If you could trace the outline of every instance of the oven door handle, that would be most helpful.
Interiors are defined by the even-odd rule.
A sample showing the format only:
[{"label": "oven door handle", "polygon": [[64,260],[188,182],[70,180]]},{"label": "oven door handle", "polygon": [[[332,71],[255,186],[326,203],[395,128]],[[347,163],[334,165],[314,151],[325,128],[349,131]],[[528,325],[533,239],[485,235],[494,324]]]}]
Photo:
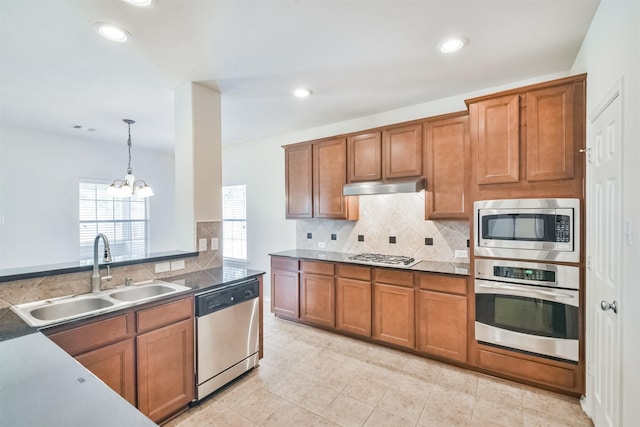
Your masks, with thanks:
[{"label": "oven door handle", "polygon": [[528,287],[525,289],[521,287],[507,285],[481,284],[476,285],[481,288],[490,289],[509,290],[540,294],[541,295],[559,298],[568,298],[573,299],[575,296],[562,293],[542,290],[537,289]]}]

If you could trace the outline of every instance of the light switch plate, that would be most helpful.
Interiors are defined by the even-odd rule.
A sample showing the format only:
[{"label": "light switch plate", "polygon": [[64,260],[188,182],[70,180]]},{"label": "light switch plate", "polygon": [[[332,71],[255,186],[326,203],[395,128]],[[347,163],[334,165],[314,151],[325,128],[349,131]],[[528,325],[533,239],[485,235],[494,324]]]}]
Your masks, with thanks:
[{"label": "light switch plate", "polygon": [[169,262],[164,262],[162,263],[156,263],[155,266],[155,273],[160,273],[167,272],[171,270],[171,263]]},{"label": "light switch plate", "polygon": [[468,251],[466,250],[455,250],[455,258],[468,258]]},{"label": "light switch plate", "polygon": [[183,260],[179,260],[175,261],[171,261],[171,270],[173,271],[183,269],[185,268],[185,261]]},{"label": "light switch plate", "polygon": [[201,252],[206,252],[207,250],[207,239],[205,238],[201,238],[203,239],[199,239],[198,244],[198,251]]},{"label": "light switch plate", "polygon": [[219,239],[217,238],[211,238],[211,249],[212,251],[217,250],[219,250]]},{"label": "light switch plate", "polygon": [[324,242],[318,242],[318,247],[322,249],[326,248],[326,243]]}]

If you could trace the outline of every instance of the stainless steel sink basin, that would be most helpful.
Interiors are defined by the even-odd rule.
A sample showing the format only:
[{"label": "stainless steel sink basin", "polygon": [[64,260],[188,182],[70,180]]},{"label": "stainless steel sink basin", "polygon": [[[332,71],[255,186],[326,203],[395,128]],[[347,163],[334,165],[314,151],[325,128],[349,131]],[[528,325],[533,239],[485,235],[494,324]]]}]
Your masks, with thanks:
[{"label": "stainless steel sink basin", "polygon": [[109,296],[114,299],[121,301],[136,301],[162,295],[178,292],[174,287],[163,284],[151,284],[149,285],[145,285],[127,288],[125,289],[110,293]]},{"label": "stainless steel sink basin", "polygon": [[12,306],[11,309],[33,327],[40,327],[62,322],[85,316],[109,312],[180,292],[190,290],[189,287],[156,280],[136,283],[131,286],[80,295],[55,298]]},{"label": "stainless steel sink basin", "polygon": [[114,306],[114,303],[103,298],[86,298],[84,299],[78,299],[65,302],[57,302],[34,309],[29,312],[34,318],[45,321],[54,321],[74,316],[88,313],[109,307]]}]

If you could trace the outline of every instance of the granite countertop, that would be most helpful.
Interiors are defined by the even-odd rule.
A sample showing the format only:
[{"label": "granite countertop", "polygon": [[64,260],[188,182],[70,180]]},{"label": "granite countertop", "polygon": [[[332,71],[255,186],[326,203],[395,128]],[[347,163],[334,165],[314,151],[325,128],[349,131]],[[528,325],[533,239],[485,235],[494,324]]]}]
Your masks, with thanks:
[{"label": "granite countertop", "polygon": [[429,261],[423,260],[410,267],[398,266],[399,265],[389,266],[381,266],[368,263],[354,261],[348,258],[355,254],[347,253],[295,249],[286,251],[270,253],[269,255],[302,259],[327,261],[363,265],[379,268],[390,268],[422,272],[450,274],[454,275],[469,276],[469,263],[455,263],[436,261]]},{"label": "granite countertop", "polygon": [[[127,426],[152,426],[156,425],[56,345],[36,328],[31,327],[9,308],[1,308],[0,313],[0,410],[3,426],[45,425],[50,426],[104,426],[123,425],[123,419]],[[228,266],[223,266],[161,279],[192,288],[181,294],[187,295],[227,285],[264,274],[260,271]],[[162,297],[151,301],[145,301],[139,305],[161,302]],[[86,317],[74,319],[63,323],[70,323],[86,319]],[[133,306],[126,306],[122,310],[129,310]],[[170,294],[171,299],[180,294]],[[121,310],[114,310],[109,315]]]}]

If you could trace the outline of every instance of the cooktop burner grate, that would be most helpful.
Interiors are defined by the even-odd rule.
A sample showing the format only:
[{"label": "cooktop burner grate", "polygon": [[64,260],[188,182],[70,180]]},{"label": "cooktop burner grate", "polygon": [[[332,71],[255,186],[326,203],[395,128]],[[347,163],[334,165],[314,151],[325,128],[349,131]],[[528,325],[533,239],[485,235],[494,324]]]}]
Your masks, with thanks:
[{"label": "cooktop burner grate", "polygon": [[389,255],[369,253],[362,253],[349,257],[350,260],[366,263],[381,265],[387,265],[404,266],[408,267],[413,265],[418,262],[414,258],[405,256]]}]

